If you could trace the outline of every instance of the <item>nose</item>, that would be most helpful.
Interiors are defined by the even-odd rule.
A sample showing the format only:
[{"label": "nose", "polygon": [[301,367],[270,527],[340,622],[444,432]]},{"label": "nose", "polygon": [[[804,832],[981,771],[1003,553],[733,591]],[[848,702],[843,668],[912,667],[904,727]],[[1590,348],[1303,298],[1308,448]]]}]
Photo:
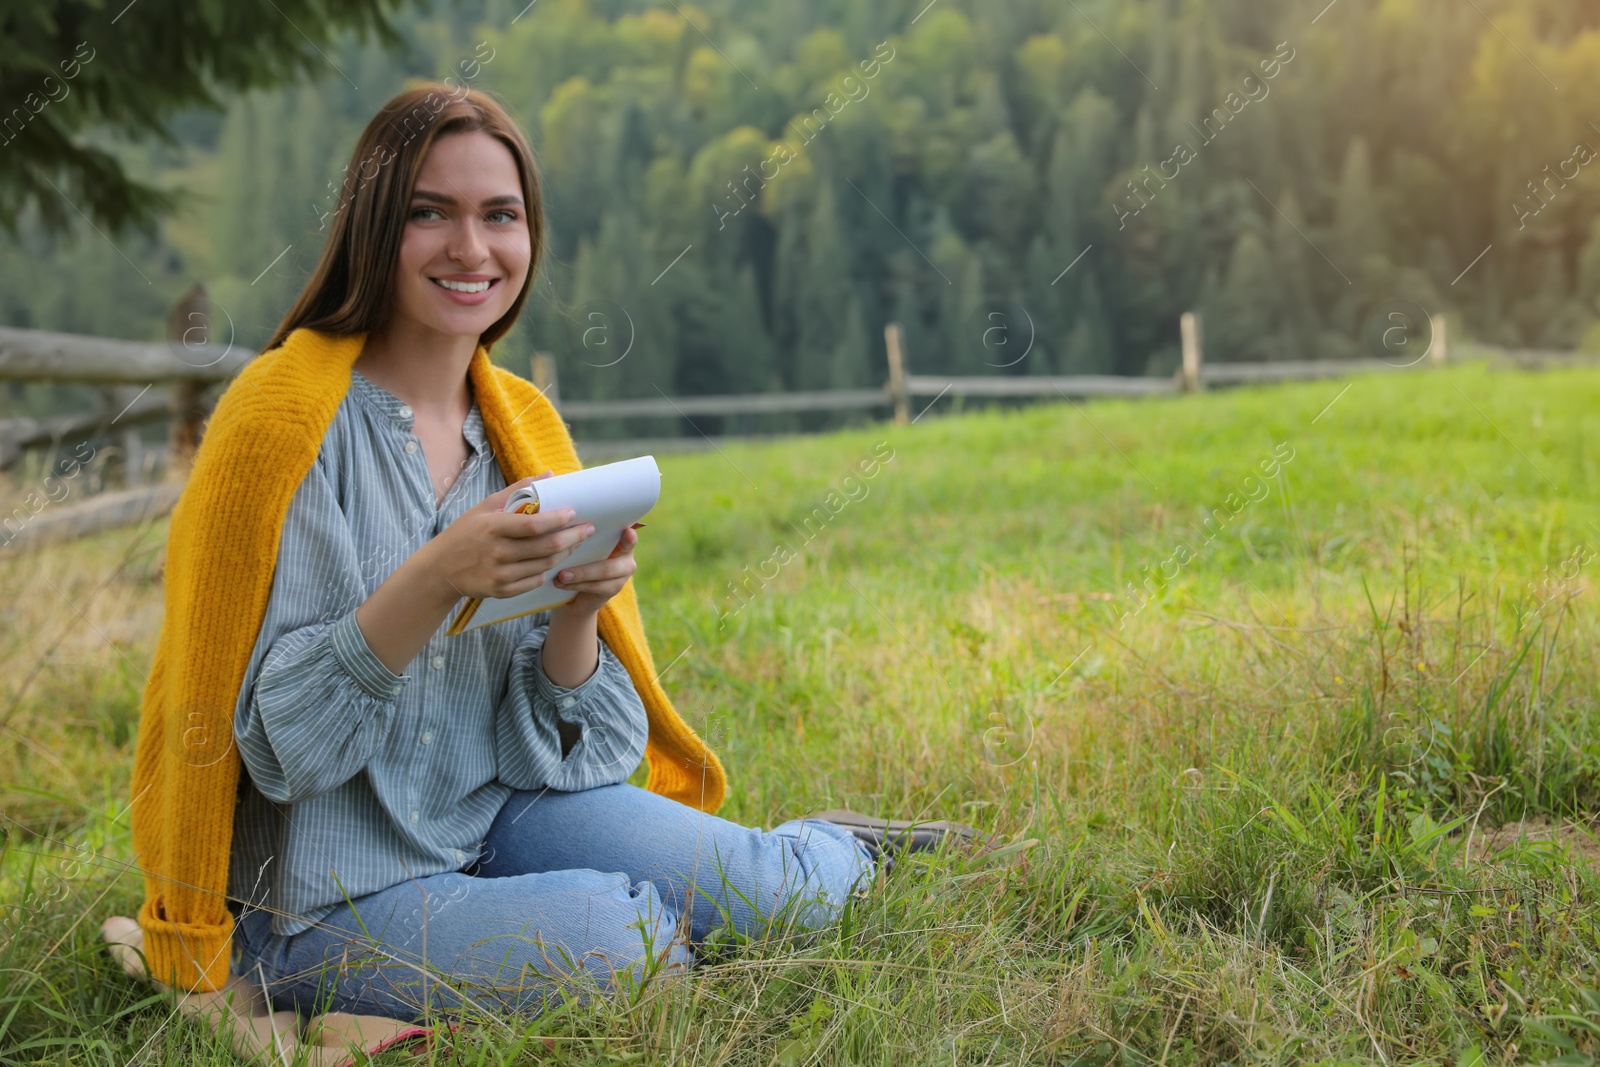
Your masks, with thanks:
[{"label": "nose", "polygon": [[488,255],[488,248],[483,231],[484,221],[474,214],[466,212],[453,229],[447,249],[447,255],[455,262],[465,267],[474,267],[482,263]]}]

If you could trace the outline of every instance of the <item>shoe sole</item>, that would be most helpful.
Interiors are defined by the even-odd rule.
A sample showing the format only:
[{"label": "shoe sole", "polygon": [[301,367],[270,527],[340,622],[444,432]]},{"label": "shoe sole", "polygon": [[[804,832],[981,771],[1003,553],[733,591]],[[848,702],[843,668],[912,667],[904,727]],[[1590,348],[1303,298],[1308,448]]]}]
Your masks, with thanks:
[{"label": "shoe sole", "polygon": [[882,819],[847,810],[833,810],[806,817],[829,822],[849,830],[876,851],[896,852],[906,849],[913,851],[931,850],[950,840],[969,845],[989,842],[990,836],[970,826],[945,820],[927,821]]}]

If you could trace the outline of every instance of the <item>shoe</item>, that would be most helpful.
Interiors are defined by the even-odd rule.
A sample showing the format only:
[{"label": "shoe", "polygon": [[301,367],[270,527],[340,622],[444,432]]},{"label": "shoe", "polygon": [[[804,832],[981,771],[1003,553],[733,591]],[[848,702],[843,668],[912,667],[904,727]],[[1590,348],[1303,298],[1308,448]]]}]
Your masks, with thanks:
[{"label": "shoe", "polygon": [[945,820],[931,821],[890,820],[869,816],[855,811],[840,809],[811,815],[806,818],[832,823],[848,830],[865,845],[875,862],[886,853],[927,851],[939,848],[948,841],[956,846],[968,846],[990,842],[990,836],[970,826]]}]

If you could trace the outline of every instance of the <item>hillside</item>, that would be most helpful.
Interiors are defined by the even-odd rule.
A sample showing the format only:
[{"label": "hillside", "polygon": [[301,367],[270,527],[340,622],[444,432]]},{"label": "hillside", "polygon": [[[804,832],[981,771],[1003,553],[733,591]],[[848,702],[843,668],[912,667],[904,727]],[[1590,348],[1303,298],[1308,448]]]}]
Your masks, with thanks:
[{"label": "hillside", "polygon": [[[1170,373],[1178,361],[1178,316],[1202,313],[1212,362],[1367,356],[1362,333],[1379,307],[1401,299],[1451,318],[1454,337],[1524,347],[1575,348],[1600,320],[1600,187],[1593,179],[1600,109],[1600,15],[1579,0],[1341,0],[1336,4],[1249,0],[1098,0],[809,2],[609,0],[431,0],[397,9],[398,51],[347,41],[328,47],[318,80],[226,101],[225,113],[189,112],[173,122],[174,144],[113,145],[139,176],[183,191],[180,210],[153,233],[43,232],[31,214],[0,250],[0,324],[155,340],[176,297],[205,280],[219,308],[217,332],[251,347],[268,337],[315,263],[358,130],[409,78],[446,77],[497,93],[528,130],[543,173],[551,237],[541,282],[506,350],[555,352],[569,399],[864,386],[883,381],[883,326],[901,322],[914,371],[945,374]],[[1032,356],[1017,364],[986,343],[995,312],[1037,326]],[[692,433],[675,420],[637,421],[616,434]],[[32,415],[64,400],[38,388],[9,402]],[[105,41],[98,62],[117,63],[116,41]],[[734,430],[794,428],[776,419]]]},{"label": "hillside", "polygon": [[[1537,1020],[1573,1009],[1593,1016],[1597,897],[1588,824],[1600,795],[1595,612],[1586,595],[1600,534],[1595,443],[1588,442],[1600,372],[1510,373],[1480,367],[1178,399],[963,414],[779,444],[663,458],[664,495],[641,540],[638,583],[655,654],[679,709],[712,738],[732,776],[727,816],[764,824],[831,805],[965,818],[1032,847],[1012,863],[945,857],[902,864],[836,932],[711,959],[688,984],[542,1019],[541,1062],[592,1063],[626,1051],[684,1062],[1135,1062],[1481,1062],[1533,1059],[1593,1040],[1579,1023]],[[137,905],[122,811],[141,681],[154,643],[161,531],[127,531],[20,561],[3,560],[6,705],[0,800],[9,823],[0,899],[22,901],[4,948],[0,1033],[10,1042],[93,1037],[85,1062],[120,1062],[150,1040],[146,1062],[224,1062],[113,971],[92,940],[99,918]],[[457,1040],[507,1053],[524,1041],[493,1027]]]}]

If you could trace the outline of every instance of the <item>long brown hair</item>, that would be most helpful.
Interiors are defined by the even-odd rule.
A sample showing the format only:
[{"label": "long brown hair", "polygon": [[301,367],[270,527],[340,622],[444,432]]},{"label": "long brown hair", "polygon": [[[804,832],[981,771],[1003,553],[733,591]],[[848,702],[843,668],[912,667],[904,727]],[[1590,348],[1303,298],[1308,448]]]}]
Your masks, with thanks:
[{"label": "long brown hair", "polygon": [[276,349],[294,329],[308,328],[337,335],[368,333],[385,325],[392,313],[394,280],[409,204],[422,163],[433,143],[442,135],[478,131],[489,133],[506,146],[518,165],[531,241],[531,258],[525,283],[508,312],[480,335],[480,344],[491,345],[512,329],[534,280],[542,252],[545,225],[539,172],[525,137],[498,101],[477,90],[450,89],[440,83],[427,83],[394,96],[369,122],[357,144],[339,190],[331,230],[315,270],[264,350]]}]

